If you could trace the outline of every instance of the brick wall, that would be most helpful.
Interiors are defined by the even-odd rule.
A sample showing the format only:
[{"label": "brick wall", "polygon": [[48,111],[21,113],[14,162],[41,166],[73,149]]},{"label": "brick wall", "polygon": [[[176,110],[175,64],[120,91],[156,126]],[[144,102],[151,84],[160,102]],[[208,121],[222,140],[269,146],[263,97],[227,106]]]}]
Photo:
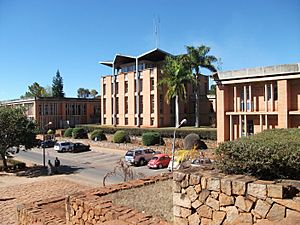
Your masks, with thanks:
[{"label": "brick wall", "polygon": [[[258,180],[252,177],[240,175],[232,175],[228,176],[214,171],[199,171],[192,173],[185,171],[173,173],[173,204],[174,224],[192,225],[197,224],[254,224],[273,224],[272,222],[276,221],[280,224],[300,224],[300,195],[296,196],[300,189],[300,181],[289,181],[289,183],[277,183],[274,181],[266,181]],[[298,184],[298,187],[291,186],[292,182]]]}]

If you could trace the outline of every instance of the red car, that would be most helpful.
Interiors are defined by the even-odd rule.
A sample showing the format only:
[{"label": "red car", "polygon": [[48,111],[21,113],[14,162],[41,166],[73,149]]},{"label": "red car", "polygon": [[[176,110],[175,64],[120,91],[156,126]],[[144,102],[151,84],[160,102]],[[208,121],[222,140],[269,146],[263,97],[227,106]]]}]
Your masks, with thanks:
[{"label": "red car", "polygon": [[157,154],[152,157],[152,158],[148,163],[148,167],[151,168],[160,168],[167,167],[171,159],[167,154]]}]

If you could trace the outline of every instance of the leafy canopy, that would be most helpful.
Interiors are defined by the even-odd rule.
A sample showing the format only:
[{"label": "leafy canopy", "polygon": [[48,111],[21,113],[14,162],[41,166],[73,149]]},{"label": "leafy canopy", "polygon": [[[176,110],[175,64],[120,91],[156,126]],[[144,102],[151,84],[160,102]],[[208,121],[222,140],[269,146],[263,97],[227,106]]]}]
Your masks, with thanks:
[{"label": "leafy canopy", "polygon": [[5,157],[9,148],[14,147],[18,147],[23,146],[27,149],[34,147],[35,143],[36,135],[36,124],[32,120],[28,119],[25,113],[25,109],[20,107],[16,108],[10,107],[0,107],[0,154],[3,161],[4,169],[7,169],[6,157]]}]

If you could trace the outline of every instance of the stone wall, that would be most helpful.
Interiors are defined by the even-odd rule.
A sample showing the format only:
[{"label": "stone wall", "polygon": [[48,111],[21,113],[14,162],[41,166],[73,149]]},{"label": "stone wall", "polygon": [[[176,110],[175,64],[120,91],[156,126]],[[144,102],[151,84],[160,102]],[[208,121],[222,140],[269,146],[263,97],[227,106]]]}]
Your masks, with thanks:
[{"label": "stone wall", "polygon": [[94,225],[99,224],[133,225],[138,224],[143,225],[170,225],[169,223],[163,220],[132,208],[122,206],[114,205],[107,195],[118,191],[150,185],[156,182],[163,181],[172,178],[169,174],[164,175],[159,175],[145,178],[112,185],[78,193],[71,196],[65,196],[43,200],[24,205],[20,205],[17,207],[18,225],[66,225]]},{"label": "stone wall", "polygon": [[[291,186],[292,181],[288,183],[258,180],[252,177],[240,175],[227,175],[218,173],[214,171],[200,171],[192,172],[189,170],[174,173],[173,178],[173,201],[174,207],[173,211],[174,217],[174,224],[179,225],[192,225],[199,224],[204,225],[212,224],[214,225],[231,224],[300,224],[300,202],[299,187]],[[300,182],[295,181],[294,183],[298,183],[300,187]]]}]

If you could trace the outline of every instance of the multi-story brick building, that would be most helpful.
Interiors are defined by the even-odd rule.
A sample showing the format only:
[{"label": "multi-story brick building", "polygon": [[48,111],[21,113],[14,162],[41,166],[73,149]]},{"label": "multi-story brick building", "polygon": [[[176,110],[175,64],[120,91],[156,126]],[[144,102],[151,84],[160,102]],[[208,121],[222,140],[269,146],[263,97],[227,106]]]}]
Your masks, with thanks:
[{"label": "multi-story brick building", "polygon": [[75,98],[56,98],[46,97],[44,98],[35,98],[21,99],[5,101],[0,102],[0,107],[1,105],[10,106],[22,106],[26,108],[28,117],[35,120],[41,128],[50,122],[53,122],[48,128],[56,129],[61,128],[65,128],[69,126],[74,126],[78,124],[87,124],[100,123],[100,99],[98,98],[93,99]]},{"label": "multi-story brick building", "polygon": [[[101,81],[101,103],[102,107],[101,116],[102,125],[149,127],[157,127],[174,126],[174,102],[167,104],[165,99],[166,87],[158,86],[158,82],[161,76],[161,66],[166,56],[171,54],[159,49],[155,49],[136,57],[117,54],[113,61],[103,62],[99,62],[112,68],[112,75],[102,76]],[[201,76],[201,85],[200,89],[201,95],[201,110],[200,112],[201,124],[206,125],[210,124],[210,111],[212,108],[207,96],[208,84],[208,76]],[[190,125],[194,124],[195,118],[195,99],[191,85],[187,85],[187,102],[180,102],[180,118],[187,118]]]},{"label": "multi-story brick building", "polygon": [[217,138],[218,142],[237,139],[242,136],[251,135],[266,129],[281,128],[300,128],[300,63],[296,64],[291,64],[261,67],[230,71],[218,72],[213,76],[217,84]]}]

